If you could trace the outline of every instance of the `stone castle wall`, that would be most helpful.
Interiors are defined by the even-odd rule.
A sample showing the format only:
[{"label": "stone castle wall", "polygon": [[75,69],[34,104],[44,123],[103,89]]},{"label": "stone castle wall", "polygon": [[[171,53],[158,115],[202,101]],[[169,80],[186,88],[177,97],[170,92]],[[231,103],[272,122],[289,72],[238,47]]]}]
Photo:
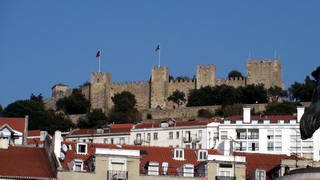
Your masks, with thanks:
[{"label": "stone castle wall", "polygon": [[216,81],[216,85],[226,85],[235,87],[244,86],[246,85],[246,78],[240,78],[236,77],[238,78],[233,78],[225,79],[223,78]]},{"label": "stone castle wall", "polygon": [[133,82],[117,83],[113,83],[111,87],[112,93],[111,98],[114,94],[119,93],[120,93],[124,91],[128,91],[135,95],[135,97],[137,101],[137,108],[140,109],[144,109],[149,108],[150,104],[149,102],[150,100],[150,83],[145,81],[141,81],[137,82]]}]

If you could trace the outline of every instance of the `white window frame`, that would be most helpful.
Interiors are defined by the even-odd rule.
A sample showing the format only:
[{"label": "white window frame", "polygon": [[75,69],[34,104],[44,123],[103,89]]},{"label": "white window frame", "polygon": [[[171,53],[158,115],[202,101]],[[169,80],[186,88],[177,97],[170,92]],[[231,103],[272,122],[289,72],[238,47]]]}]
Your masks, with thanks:
[{"label": "white window frame", "polygon": [[172,159],[179,160],[184,160],[184,149],[177,148],[175,149],[174,150],[174,158]]},{"label": "white window frame", "polygon": [[[74,159],[73,162],[73,171],[78,172],[84,171],[83,170],[83,160],[81,159]],[[77,165],[80,165],[80,171],[77,171],[76,168]]]},{"label": "white window frame", "polygon": [[198,150],[198,161],[203,161],[207,160],[208,155],[208,151],[206,150]]},{"label": "white window frame", "polygon": [[[263,169],[256,169],[255,172],[255,180],[265,180],[266,178],[266,171]],[[263,173],[263,177],[259,177],[259,176],[261,172]]]},{"label": "white window frame", "polygon": [[[77,147],[76,145],[77,150],[77,154],[87,154],[87,150],[88,146],[86,143],[77,143]],[[80,145],[84,145],[85,147],[85,152],[79,152],[79,147]]]},{"label": "white window frame", "polygon": [[[182,170],[184,178],[185,177],[194,177],[194,165],[192,164],[184,164]],[[189,170],[192,172],[187,171]]]}]

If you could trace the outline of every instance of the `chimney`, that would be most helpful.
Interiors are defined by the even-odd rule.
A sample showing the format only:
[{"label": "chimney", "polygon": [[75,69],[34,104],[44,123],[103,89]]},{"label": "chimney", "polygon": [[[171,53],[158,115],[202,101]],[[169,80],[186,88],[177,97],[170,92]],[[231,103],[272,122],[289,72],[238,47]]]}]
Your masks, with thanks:
[{"label": "chimney", "polygon": [[23,140],[22,144],[25,145],[27,145],[28,129],[28,125],[29,117],[27,114],[25,117],[25,124],[24,128],[25,126],[23,134]]},{"label": "chimney", "polygon": [[251,108],[250,107],[248,108],[243,108],[243,123],[250,123],[251,121]]},{"label": "chimney", "polygon": [[61,135],[61,131],[55,131],[53,139],[54,151],[55,154],[57,158],[60,158],[61,146],[62,141],[63,139]]},{"label": "chimney", "polygon": [[301,106],[302,107],[297,107],[297,122],[301,122],[300,121],[304,113],[305,109],[305,107]]}]

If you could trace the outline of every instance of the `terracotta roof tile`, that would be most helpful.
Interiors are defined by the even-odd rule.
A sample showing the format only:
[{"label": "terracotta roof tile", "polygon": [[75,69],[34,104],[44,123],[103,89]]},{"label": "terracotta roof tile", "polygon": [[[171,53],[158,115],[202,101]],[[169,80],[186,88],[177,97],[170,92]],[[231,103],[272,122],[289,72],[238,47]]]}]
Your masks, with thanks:
[{"label": "terracotta roof tile", "polygon": [[[212,120],[210,121],[180,121],[174,122],[176,123],[168,127],[190,126],[197,126],[206,125],[212,122],[217,122]],[[155,122],[153,123],[141,123],[137,124],[134,128],[136,129],[151,128],[159,128],[161,123],[159,122]]]},{"label": "terracotta roof tile", "polygon": [[43,148],[38,148],[24,147],[14,146],[7,149],[0,149],[0,157],[1,161],[0,166],[0,177],[23,177],[44,178],[42,179],[49,178],[54,179],[55,176],[52,170],[46,153]]},{"label": "terracotta roof tile", "polygon": [[18,131],[22,133],[24,133],[25,125],[25,118],[12,118],[4,117],[0,117],[0,127],[5,124],[7,124],[14,130]]},{"label": "terracotta roof tile", "polygon": [[[130,132],[130,131],[134,125],[135,124],[113,124],[109,126],[109,128],[102,129],[104,130],[104,133],[121,133]],[[96,129],[75,129],[77,130],[73,130],[69,135],[85,135],[98,134]]]},{"label": "terracotta roof tile", "polygon": [[28,133],[28,137],[31,136],[40,136],[41,133],[40,130],[29,130]]},{"label": "terracotta roof tile", "polygon": [[[123,146],[108,144],[97,144],[99,143],[88,144],[88,154],[84,155],[76,153],[76,144],[78,143],[72,142],[63,142],[63,144],[70,145],[72,146],[72,150],[65,152],[66,155],[64,160],[60,162],[64,168],[68,170],[68,163],[74,159],[79,158],[86,162],[95,152],[95,148],[103,148],[118,149],[139,150],[147,153],[141,154],[140,165],[140,171],[144,171],[144,166],[149,162],[159,162],[159,166],[163,162],[168,162],[169,166],[168,175],[177,175],[177,168],[178,168],[185,164],[192,164],[195,166],[199,165],[203,161],[198,161],[197,157],[197,153],[198,149],[184,149],[185,160],[174,160],[173,157],[174,148],[166,147],[141,146],[127,145],[121,145]],[[216,150],[209,149],[207,154],[220,154]],[[89,170],[86,163],[84,169]]]}]

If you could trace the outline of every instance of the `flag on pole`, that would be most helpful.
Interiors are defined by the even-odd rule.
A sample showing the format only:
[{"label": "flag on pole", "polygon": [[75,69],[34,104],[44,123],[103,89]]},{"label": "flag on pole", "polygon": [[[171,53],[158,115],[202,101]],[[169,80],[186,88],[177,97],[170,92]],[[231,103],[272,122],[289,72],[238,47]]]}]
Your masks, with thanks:
[{"label": "flag on pole", "polygon": [[96,58],[99,58],[101,55],[100,49],[96,54]]},{"label": "flag on pole", "polygon": [[155,51],[159,51],[160,49],[160,45],[159,43],[156,47]]}]

